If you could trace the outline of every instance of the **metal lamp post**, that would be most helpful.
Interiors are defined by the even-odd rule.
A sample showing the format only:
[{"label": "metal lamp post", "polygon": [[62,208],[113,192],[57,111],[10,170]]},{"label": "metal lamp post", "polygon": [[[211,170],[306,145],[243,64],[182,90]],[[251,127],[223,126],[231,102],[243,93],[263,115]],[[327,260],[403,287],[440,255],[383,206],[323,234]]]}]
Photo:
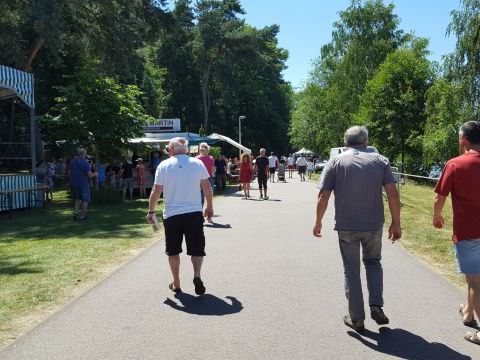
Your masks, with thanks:
[{"label": "metal lamp post", "polygon": [[[241,137],[241,120],[247,119],[245,118],[247,117],[242,115],[240,116],[239,116],[238,120],[239,136],[239,142],[240,146],[242,144]],[[241,155],[242,153],[241,149],[239,149],[239,160],[241,159]]]}]

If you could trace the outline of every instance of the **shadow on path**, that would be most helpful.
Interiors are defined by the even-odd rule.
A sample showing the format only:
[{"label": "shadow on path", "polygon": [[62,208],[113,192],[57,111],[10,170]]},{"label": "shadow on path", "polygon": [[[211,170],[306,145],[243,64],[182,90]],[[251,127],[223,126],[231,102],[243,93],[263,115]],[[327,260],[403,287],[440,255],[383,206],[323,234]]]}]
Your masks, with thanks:
[{"label": "shadow on path", "polygon": [[[378,333],[366,330],[360,334],[349,330],[348,333],[351,337],[355,338],[371,349],[382,353],[398,357],[402,359],[429,360],[433,359],[438,360],[467,360],[472,358],[462,354],[443,344],[434,342],[431,343],[421,337],[403,329],[392,329],[385,327],[381,327]],[[373,340],[374,342],[368,341]]]},{"label": "shadow on path", "polygon": [[228,315],[240,312],[243,308],[242,303],[234,297],[228,296],[224,298],[230,300],[230,303],[211,294],[206,294],[198,297],[187,293],[181,293],[173,295],[181,305],[168,297],[163,303],[176,310],[195,315],[214,316],[219,316]]}]

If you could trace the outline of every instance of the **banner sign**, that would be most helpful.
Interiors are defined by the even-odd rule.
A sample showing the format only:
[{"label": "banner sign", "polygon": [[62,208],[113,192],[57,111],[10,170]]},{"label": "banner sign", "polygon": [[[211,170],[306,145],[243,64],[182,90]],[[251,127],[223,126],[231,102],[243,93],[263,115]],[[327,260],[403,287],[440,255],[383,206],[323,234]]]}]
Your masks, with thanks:
[{"label": "banner sign", "polygon": [[177,132],[181,131],[181,123],[180,119],[160,119],[154,123],[147,125],[146,130],[146,132],[151,133],[172,132]]}]

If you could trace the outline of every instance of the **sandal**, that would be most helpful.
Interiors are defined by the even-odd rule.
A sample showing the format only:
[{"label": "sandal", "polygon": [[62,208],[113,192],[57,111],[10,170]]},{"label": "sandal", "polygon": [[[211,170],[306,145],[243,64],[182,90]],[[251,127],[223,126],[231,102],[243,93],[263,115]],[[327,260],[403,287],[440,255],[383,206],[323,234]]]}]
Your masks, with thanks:
[{"label": "sandal", "polygon": [[473,332],[468,332],[464,335],[464,339],[468,341],[469,342],[479,345],[480,345],[480,339],[477,332],[471,333]]},{"label": "sandal", "polygon": [[458,308],[459,314],[461,316],[463,324],[466,326],[472,327],[470,326],[475,326],[477,323],[474,316],[472,316],[472,320],[468,321],[465,321],[464,318],[464,312],[465,304],[461,303]]},{"label": "sandal", "polygon": [[174,286],[173,282],[169,284],[169,289],[175,293],[180,293],[182,292],[181,288],[174,288]]}]

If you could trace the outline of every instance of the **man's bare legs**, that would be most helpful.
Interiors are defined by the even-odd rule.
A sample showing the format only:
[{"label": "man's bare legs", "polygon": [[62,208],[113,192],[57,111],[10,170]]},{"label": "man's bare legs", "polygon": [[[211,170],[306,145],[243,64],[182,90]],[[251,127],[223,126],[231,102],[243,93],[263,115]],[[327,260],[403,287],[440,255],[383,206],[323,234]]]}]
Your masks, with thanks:
[{"label": "man's bare legs", "polygon": [[480,320],[480,274],[466,274],[465,277],[467,282],[468,290],[467,299],[467,303],[464,309],[464,313],[467,319],[467,320],[471,320],[475,311],[477,316]]},{"label": "man's bare legs", "polygon": [[179,289],[180,287],[180,279],[179,275],[180,263],[180,259],[179,255],[175,255],[173,256],[169,256],[168,258],[171,271],[173,278],[173,285],[174,289]]},{"label": "man's bare legs", "polygon": [[201,270],[203,262],[203,257],[201,256],[192,256],[191,259],[192,265],[193,263],[194,277],[200,278],[201,276]]}]

